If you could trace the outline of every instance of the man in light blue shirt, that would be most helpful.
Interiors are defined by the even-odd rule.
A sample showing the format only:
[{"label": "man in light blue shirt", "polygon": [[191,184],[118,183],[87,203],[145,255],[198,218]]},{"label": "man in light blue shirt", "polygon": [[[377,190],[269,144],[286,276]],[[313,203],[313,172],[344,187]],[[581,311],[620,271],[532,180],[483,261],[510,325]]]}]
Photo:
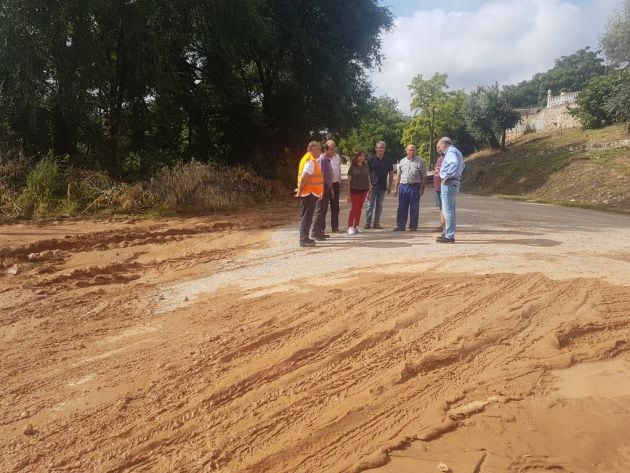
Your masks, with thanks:
[{"label": "man in light blue shirt", "polygon": [[446,223],[443,235],[437,237],[436,241],[440,243],[455,243],[456,215],[456,196],[459,191],[461,176],[465,167],[463,157],[461,153],[453,144],[450,138],[444,137],[437,142],[437,149],[438,153],[444,153],[444,159],[440,170],[442,209]]}]

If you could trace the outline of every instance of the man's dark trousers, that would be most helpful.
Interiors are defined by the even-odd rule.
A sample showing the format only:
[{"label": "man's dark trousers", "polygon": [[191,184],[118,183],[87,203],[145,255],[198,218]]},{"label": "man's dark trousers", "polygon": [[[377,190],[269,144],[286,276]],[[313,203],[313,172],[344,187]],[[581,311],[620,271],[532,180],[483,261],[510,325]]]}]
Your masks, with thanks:
[{"label": "man's dark trousers", "polygon": [[420,183],[416,184],[400,184],[399,189],[397,217],[397,228],[401,230],[405,229],[407,222],[408,213],[409,215],[410,224],[409,226],[410,230],[417,230],[418,226],[419,216],[420,190]]},{"label": "man's dark trousers", "polygon": [[323,235],[325,232],[326,220],[326,216],[332,188],[324,186],[324,190],[323,194],[322,199],[317,202],[313,223],[312,234],[316,236],[319,235]]},{"label": "man's dark trousers", "polygon": [[340,183],[337,182],[332,184],[333,195],[330,199],[331,217],[331,227],[333,232],[339,231],[339,219],[340,207],[339,203],[340,195]]},{"label": "man's dark trousers", "polygon": [[310,193],[308,196],[301,197],[302,210],[301,213],[300,236],[300,240],[301,242],[305,241],[309,239],[309,232],[312,224],[314,212],[318,201],[318,197]]}]

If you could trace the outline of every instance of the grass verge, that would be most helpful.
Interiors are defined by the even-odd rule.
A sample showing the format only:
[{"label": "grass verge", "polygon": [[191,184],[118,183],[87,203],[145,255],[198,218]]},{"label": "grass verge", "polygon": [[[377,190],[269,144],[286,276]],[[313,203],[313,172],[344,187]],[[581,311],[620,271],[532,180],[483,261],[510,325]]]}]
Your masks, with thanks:
[{"label": "grass verge", "polygon": [[484,150],[467,158],[462,191],[485,195],[494,195],[513,199],[600,210],[630,211],[630,187],[627,183],[630,176],[630,137],[620,125],[598,130],[586,130],[574,129],[551,133],[542,133],[526,135],[510,143],[505,152]]}]

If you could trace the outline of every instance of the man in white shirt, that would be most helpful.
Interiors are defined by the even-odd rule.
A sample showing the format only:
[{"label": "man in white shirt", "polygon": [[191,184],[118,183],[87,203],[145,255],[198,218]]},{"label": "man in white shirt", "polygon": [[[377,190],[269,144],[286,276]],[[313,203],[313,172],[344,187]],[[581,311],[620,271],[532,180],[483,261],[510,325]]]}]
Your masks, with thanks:
[{"label": "man in white shirt", "polygon": [[420,199],[424,192],[427,177],[425,161],[416,155],[416,146],[410,143],[406,148],[407,157],[402,159],[398,164],[395,191],[394,195],[398,198],[397,224],[393,231],[404,231],[409,217],[409,231],[418,231],[419,217]]},{"label": "man in white shirt", "polygon": [[321,153],[321,145],[316,141],[311,141],[308,145],[306,154],[302,158],[299,165],[297,180],[298,186],[295,190],[296,197],[300,198],[302,204],[302,208],[300,224],[300,247],[310,247],[315,246],[315,241],[309,238],[309,232],[311,228],[314,212],[318,201],[322,198],[324,184],[320,166],[316,159]]},{"label": "man in white shirt", "polygon": [[336,151],[336,143],[332,140],[328,140],[326,143],[329,149],[333,148],[334,153],[331,159],[333,174],[333,179],[332,190],[330,198],[331,220],[331,228],[333,233],[340,233],[339,226],[339,212],[340,214],[339,198],[341,187],[341,159],[339,155]]}]

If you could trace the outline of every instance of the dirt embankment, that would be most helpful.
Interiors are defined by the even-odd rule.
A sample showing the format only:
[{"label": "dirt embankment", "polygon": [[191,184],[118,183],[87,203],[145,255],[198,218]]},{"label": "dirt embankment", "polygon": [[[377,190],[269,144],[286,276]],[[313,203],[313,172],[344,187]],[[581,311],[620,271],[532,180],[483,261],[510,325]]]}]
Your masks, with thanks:
[{"label": "dirt embankment", "polygon": [[[514,471],[590,473],[603,470],[621,473],[630,462],[630,380],[626,375],[630,361],[630,287],[589,279],[554,280],[534,271],[536,258],[532,257],[532,272],[518,275],[495,271],[491,274],[404,270],[383,274],[361,264],[349,271],[332,270],[316,280],[301,277],[300,261],[308,267],[324,252],[348,259],[356,251],[412,251],[411,243],[430,244],[422,232],[392,240],[393,232],[334,237],[342,246],[303,251],[295,246],[296,234],[289,231],[290,247],[279,244],[275,254],[265,253],[273,234],[269,227],[296,220],[297,208],[277,208],[230,218],[171,220],[111,226],[97,225],[39,228],[47,237],[29,235],[31,228],[4,228],[2,233],[4,269],[18,268],[0,279],[0,454],[2,471],[360,472],[373,467],[392,472],[433,471],[443,461],[453,473]],[[172,304],[167,287],[200,277],[237,270],[247,278],[248,268],[278,267],[286,260],[294,272],[290,287],[278,287],[272,277],[259,279],[256,293],[234,284]],[[582,380],[597,375],[593,389]],[[377,250],[358,246],[377,243]],[[603,365],[583,365],[594,360]]]},{"label": "dirt embankment", "polygon": [[618,125],[601,130],[590,130],[570,129],[554,132],[529,134],[516,139],[509,144],[505,153],[483,151],[468,158],[464,179],[463,190],[484,195],[506,195],[531,200],[602,209],[610,209],[630,212],[630,188],[627,184],[630,177],[630,139]]}]

